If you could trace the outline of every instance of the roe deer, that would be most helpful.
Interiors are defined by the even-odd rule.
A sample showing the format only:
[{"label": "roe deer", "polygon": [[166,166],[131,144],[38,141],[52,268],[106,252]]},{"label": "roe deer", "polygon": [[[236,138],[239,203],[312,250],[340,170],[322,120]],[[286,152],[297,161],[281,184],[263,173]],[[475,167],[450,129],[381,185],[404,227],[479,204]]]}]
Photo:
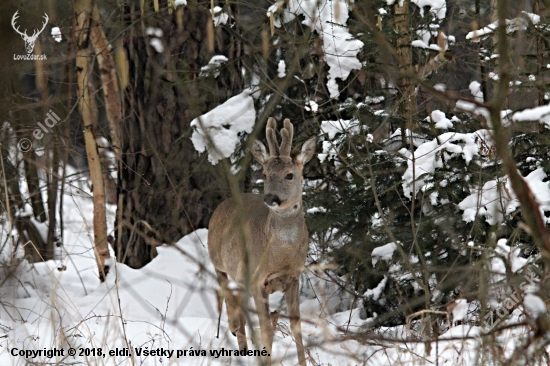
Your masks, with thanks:
[{"label": "roe deer", "polygon": [[[262,164],[265,177],[264,186],[264,195],[252,194],[242,194],[242,212],[239,212],[236,201],[230,198],[219,205],[211,218],[208,236],[208,251],[218,277],[218,281],[225,296],[230,330],[237,336],[239,349],[247,348],[244,314],[239,310],[242,303],[239,296],[234,296],[228,288],[228,276],[238,283],[245,285],[246,277],[246,260],[250,273],[250,290],[254,299],[260,322],[261,340],[268,354],[271,354],[276,318],[270,318],[268,296],[274,292],[283,291],[285,296],[292,330],[296,343],[299,365],[306,366],[304,346],[302,341],[299,302],[299,277],[304,268],[308,247],[308,233],[302,207],[302,168],[312,157],[315,151],[316,137],[312,136],[291,153],[293,133],[293,126],[288,119],[284,119],[284,127],[281,131],[282,141],[280,147],[276,137],[276,121],[269,117],[266,130],[266,134],[269,150],[259,141],[254,142],[252,153],[256,160]],[[269,355],[266,363],[271,364]]]}]

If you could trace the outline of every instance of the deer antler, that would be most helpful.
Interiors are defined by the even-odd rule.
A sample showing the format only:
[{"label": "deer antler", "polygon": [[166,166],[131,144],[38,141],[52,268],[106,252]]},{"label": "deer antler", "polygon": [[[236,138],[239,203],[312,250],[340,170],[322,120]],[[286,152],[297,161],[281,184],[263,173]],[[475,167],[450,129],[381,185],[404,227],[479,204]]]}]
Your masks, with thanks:
[{"label": "deer antler", "polygon": [[36,39],[39,34],[44,30],[49,20],[49,18],[46,12],[43,18],[45,18],[45,22],[43,22],[43,25],[41,30],[40,31],[36,30],[34,31],[32,36],[28,38],[35,39]]},{"label": "deer antler", "polygon": [[280,148],[280,152],[281,156],[290,157],[291,150],[292,146],[293,132],[293,126],[290,121],[289,119],[285,119],[284,122],[284,127],[281,131],[282,141]]},{"label": "deer antler", "polygon": [[269,149],[269,153],[271,157],[277,157],[279,154],[279,148],[275,132],[276,130],[276,122],[274,118],[270,117],[268,120],[266,131],[266,136],[268,144]]},{"label": "deer antler", "polygon": [[29,38],[28,37],[26,33],[26,28],[24,33],[23,33],[20,31],[18,25],[16,28],[16,21],[19,16],[18,15],[18,11],[16,11],[13,16],[12,19],[11,24],[14,30],[23,37],[25,38]]}]

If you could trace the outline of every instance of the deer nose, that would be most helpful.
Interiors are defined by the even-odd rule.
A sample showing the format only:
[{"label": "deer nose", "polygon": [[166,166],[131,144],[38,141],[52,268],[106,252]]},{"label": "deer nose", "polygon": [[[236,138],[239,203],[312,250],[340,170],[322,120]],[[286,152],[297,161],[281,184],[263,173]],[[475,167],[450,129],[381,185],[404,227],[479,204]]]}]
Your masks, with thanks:
[{"label": "deer nose", "polygon": [[264,200],[265,204],[271,207],[278,206],[282,203],[281,199],[276,195],[271,194],[267,194],[264,196]]}]

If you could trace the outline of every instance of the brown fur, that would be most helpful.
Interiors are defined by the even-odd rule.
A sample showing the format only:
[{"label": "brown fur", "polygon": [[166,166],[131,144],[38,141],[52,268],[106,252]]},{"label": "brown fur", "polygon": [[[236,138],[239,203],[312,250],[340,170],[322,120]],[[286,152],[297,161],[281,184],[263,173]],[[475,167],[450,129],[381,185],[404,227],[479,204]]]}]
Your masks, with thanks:
[{"label": "brown fur", "polygon": [[221,203],[211,218],[208,239],[208,250],[218,276],[218,281],[225,297],[228,311],[230,331],[237,335],[240,350],[247,347],[244,316],[239,310],[247,301],[239,296],[235,297],[227,287],[228,277],[244,286],[246,281],[245,264],[243,259],[244,249],[248,248],[250,276],[250,289],[255,302],[260,322],[262,344],[270,355],[278,314],[269,313],[268,295],[278,291],[284,292],[293,333],[296,341],[299,363],[305,366],[305,354],[302,340],[299,309],[299,279],[304,266],[308,250],[308,234],[302,207],[302,169],[304,164],[312,158],[315,148],[316,138],[312,137],[291,154],[293,127],[289,120],[285,120],[281,135],[283,140],[280,147],[276,139],[276,121],[270,117],[266,130],[269,149],[269,154],[261,142],[255,141],[252,152],[256,160],[262,164],[265,176],[264,189],[265,195],[245,194],[241,196],[243,210],[239,213],[235,199],[229,199]]}]

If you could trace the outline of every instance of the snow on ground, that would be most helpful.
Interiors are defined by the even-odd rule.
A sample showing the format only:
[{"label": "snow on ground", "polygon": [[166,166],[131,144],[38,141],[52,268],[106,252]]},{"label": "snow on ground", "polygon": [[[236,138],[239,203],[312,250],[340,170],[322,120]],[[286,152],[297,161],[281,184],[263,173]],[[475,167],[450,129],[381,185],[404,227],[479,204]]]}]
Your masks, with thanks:
[{"label": "snow on ground", "polygon": [[[210,351],[237,350],[237,342],[227,329],[227,317],[224,307],[220,324],[220,337],[216,338],[218,319],[216,284],[206,248],[207,230],[201,229],[184,237],[174,246],[158,247],[158,256],[144,268],[135,270],[119,263],[111,271],[105,283],[99,283],[90,243],[92,215],[90,191],[85,181],[68,182],[64,203],[64,245],[66,252],[63,259],[30,265],[24,261],[16,268],[4,267],[0,292],[0,366],[25,365],[29,362],[68,365],[255,365],[259,359],[246,356],[216,357],[210,355]],[[417,365],[419,361],[434,364],[437,356],[440,364],[469,365],[476,358],[479,341],[473,338],[458,341],[452,337],[475,336],[480,328],[464,325],[452,328],[432,344],[431,354],[426,356],[425,343],[412,341],[402,342],[377,341],[366,344],[344,337],[358,331],[373,319],[361,318],[360,302],[354,301],[349,294],[339,292],[337,285],[307,270],[302,279],[301,311],[304,341],[308,349],[309,364],[322,365]],[[274,364],[296,365],[297,359],[288,321],[282,316],[279,320],[273,348]],[[63,349],[64,356],[24,358],[17,353],[44,350]],[[402,327],[374,329],[369,335],[390,334],[407,337]],[[272,310],[284,308],[281,293],[270,296]],[[135,348],[143,350],[162,350],[165,355],[138,355]],[[109,207],[109,228],[113,228],[115,207]],[[78,350],[75,356],[66,356],[70,348]],[[9,276],[4,275],[9,268],[13,273]],[[88,355],[79,351],[88,348]],[[540,307],[533,307],[533,312],[539,311]],[[126,352],[132,348],[132,357]],[[510,339],[502,344],[509,345]]]}]

